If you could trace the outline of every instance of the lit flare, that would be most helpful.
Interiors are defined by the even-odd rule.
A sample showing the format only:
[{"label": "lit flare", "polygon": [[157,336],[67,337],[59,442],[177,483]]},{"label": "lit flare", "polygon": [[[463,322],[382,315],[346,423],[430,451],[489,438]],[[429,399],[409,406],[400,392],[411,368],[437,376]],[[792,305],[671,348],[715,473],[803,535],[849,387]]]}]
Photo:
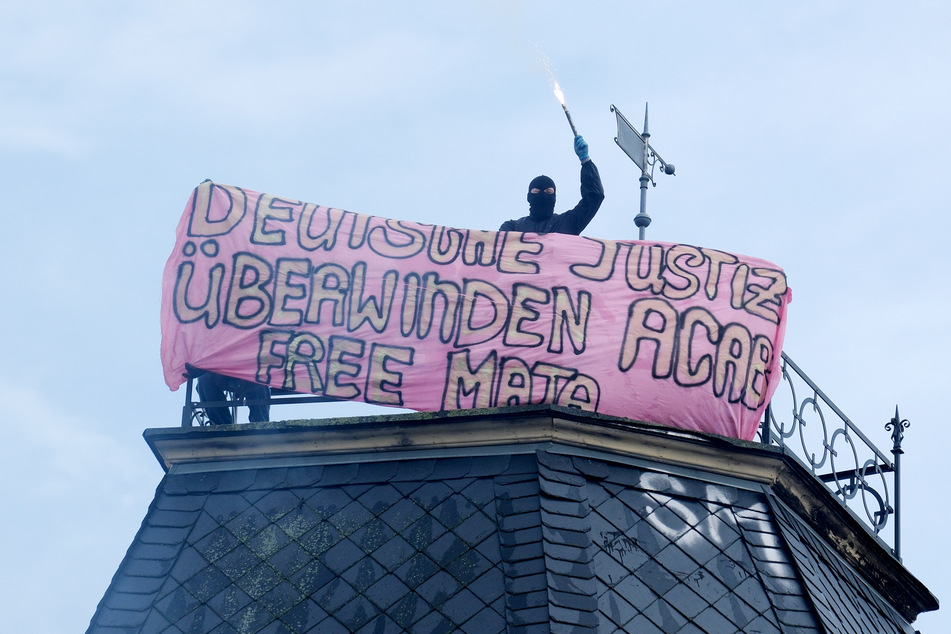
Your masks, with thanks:
[{"label": "lit flare", "polygon": [[569,111],[567,108],[563,92],[556,80],[554,82],[554,93],[564,110],[573,134],[575,137],[579,136]]}]

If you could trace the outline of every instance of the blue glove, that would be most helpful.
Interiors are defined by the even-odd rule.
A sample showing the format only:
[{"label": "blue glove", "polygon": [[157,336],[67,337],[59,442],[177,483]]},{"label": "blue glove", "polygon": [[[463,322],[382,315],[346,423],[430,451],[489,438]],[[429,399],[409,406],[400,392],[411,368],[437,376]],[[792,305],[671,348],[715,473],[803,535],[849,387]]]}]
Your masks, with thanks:
[{"label": "blue glove", "polygon": [[574,145],[574,149],[577,155],[582,162],[589,159],[588,146],[581,135],[575,136]]}]

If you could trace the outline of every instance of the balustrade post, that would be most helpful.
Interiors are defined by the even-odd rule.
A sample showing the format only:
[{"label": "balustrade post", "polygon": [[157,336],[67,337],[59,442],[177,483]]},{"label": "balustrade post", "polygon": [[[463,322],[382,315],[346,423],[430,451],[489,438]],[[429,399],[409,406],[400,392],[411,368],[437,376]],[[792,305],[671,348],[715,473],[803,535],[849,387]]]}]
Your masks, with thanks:
[{"label": "balustrade post", "polygon": [[904,436],[904,430],[911,426],[907,419],[901,419],[898,408],[896,404],[895,416],[884,426],[886,430],[891,432],[891,437],[893,441],[893,447],[891,452],[894,456],[894,484],[895,488],[894,533],[894,539],[895,543],[894,552],[896,558],[901,561],[900,549],[901,539],[901,494],[900,477],[901,473],[900,460],[903,453],[902,444]]}]

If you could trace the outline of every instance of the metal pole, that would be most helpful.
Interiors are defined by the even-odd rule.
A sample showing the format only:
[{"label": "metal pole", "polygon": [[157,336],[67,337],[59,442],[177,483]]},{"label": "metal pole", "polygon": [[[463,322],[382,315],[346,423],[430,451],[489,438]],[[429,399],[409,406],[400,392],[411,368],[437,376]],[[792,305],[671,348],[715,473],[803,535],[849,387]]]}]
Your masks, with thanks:
[{"label": "metal pole", "polygon": [[645,103],[645,118],[642,136],[644,144],[642,167],[642,173],[639,180],[640,184],[640,207],[638,215],[635,218],[635,224],[639,229],[639,240],[645,240],[646,232],[646,228],[651,224],[651,219],[646,210],[647,186],[650,179],[647,170],[648,165],[649,143],[649,139],[650,135],[648,125],[648,105]]},{"label": "metal pole", "polygon": [[183,407],[181,427],[189,427],[192,423],[192,406],[191,404],[193,381],[192,377],[188,377],[186,382],[185,399],[185,403]]},{"label": "metal pole", "polygon": [[894,555],[901,562],[901,515],[900,458],[903,453],[902,444],[904,432],[910,425],[910,421],[901,419],[897,404],[894,418],[886,424],[885,429],[890,431],[893,442],[892,452],[894,456],[895,504],[895,528],[894,532],[895,538]]}]

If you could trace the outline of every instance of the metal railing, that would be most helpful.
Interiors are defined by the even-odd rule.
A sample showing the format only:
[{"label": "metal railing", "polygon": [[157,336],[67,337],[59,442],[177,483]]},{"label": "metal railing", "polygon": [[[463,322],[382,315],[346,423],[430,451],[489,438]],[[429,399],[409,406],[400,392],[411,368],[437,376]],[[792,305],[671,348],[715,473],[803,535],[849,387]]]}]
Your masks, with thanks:
[{"label": "metal railing", "polygon": [[877,536],[881,535],[891,518],[894,531],[893,552],[900,561],[900,459],[903,434],[911,423],[900,418],[897,407],[894,418],[885,425],[893,440],[893,461],[861,431],[784,352],[781,367],[781,381],[767,409],[758,434],[760,442],[783,447],[804,465],[818,479]]},{"label": "metal railing", "polygon": [[225,391],[226,400],[220,401],[205,401],[195,398],[194,392],[195,378],[186,378],[185,403],[183,407],[181,427],[198,426],[205,426],[211,424],[207,410],[214,408],[225,408],[229,410],[232,421],[237,421],[237,408],[242,406],[246,407],[265,404],[268,408],[272,405],[285,404],[327,403],[340,401],[337,398],[319,395],[304,395],[271,388],[267,401],[252,400],[230,391]]}]

